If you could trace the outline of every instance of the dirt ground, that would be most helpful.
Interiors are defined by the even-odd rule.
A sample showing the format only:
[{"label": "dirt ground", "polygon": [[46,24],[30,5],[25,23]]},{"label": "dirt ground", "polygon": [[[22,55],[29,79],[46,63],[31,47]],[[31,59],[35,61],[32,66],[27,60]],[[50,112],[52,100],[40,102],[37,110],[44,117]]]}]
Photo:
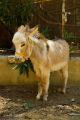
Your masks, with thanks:
[{"label": "dirt ground", "polygon": [[57,87],[51,86],[49,90],[49,94],[48,101],[46,102],[41,101],[43,100],[37,101],[35,98],[35,97],[37,93],[37,86],[35,85],[31,86],[28,86],[30,87],[24,86],[0,86],[0,120],[80,120],[80,87],[68,87],[67,89],[67,93],[65,95],[61,94],[55,90],[57,90]]}]

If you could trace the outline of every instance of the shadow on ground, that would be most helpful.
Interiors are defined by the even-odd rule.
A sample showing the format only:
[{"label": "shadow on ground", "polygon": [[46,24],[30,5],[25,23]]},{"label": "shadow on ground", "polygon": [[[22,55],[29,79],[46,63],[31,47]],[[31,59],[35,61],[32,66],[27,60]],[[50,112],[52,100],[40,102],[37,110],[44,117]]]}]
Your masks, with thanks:
[{"label": "shadow on ground", "polygon": [[41,101],[43,100],[37,101],[35,98],[35,97],[37,93],[37,86],[35,85],[33,85],[28,86],[0,86],[0,120],[79,120],[80,118],[80,87],[71,87],[67,88],[67,93],[65,95],[61,94],[60,93],[55,90],[57,90],[55,86],[51,86],[49,90],[49,94],[48,101],[46,102]]}]

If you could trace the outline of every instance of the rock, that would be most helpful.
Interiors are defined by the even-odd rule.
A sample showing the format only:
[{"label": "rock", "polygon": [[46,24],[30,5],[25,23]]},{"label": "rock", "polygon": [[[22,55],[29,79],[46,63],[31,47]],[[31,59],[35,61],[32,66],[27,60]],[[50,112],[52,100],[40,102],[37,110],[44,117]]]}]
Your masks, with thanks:
[{"label": "rock", "polygon": [[75,98],[73,98],[72,97],[71,102],[75,102]]}]

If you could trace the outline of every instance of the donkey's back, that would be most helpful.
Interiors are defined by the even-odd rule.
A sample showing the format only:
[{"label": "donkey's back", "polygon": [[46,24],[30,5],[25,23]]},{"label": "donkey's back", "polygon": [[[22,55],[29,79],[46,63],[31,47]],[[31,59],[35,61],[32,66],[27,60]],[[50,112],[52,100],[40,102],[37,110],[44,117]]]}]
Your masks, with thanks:
[{"label": "donkey's back", "polygon": [[49,40],[47,41],[49,48],[48,57],[51,70],[51,71],[55,71],[61,69],[67,64],[68,64],[69,56],[69,47],[68,43],[64,40],[59,40],[53,41]]}]

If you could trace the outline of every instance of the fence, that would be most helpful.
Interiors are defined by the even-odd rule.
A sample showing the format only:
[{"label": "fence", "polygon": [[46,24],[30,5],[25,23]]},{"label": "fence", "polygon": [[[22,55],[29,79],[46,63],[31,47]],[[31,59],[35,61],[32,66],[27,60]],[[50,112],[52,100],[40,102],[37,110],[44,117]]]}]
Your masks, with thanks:
[{"label": "fence", "polygon": [[[42,1],[41,3],[40,1],[35,4],[35,10],[34,15],[32,19],[32,23],[35,24],[40,24],[41,28],[45,28],[43,27],[48,26],[50,28],[49,35],[49,36],[51,39],[55,37],[55,36],[57,37],[61,37],[62,35],[62,0],[44,0],[44,3],[43,0]],[[67,17],[67,21],[64,28],[65,28],[64,30],[64,34],[65,40],[66,38],[69,42],[73,42],[71,41],[75,42],[76,45],[77,43],[80,44],[80,1],[78,0],[72,0],[68,1],[66,0],[65,7],[67,14],[68,12]]]},{"label": "fence", "polygon": [[[49,29],[47,33],[48,35],[46,36],[50,38],[48,39],[52,39],[56,37],[61,38],[62,36],[62,0],[35,0],[34,5],[34,9],[32,14],[32,18],[30,22],[31,25],[33,26],[37,24],[39,24],[41,29],[42,30],[46,28],[44,27],[48,27],[48,29]],[[77,43],[80,49],[80,0],[66,0],[65,7],[66,12],[68,13],[67,16],[67,21],[64,27],[64,37],[69,43],[74,42],[77,46]],[[0,37],[1,36],[5,38],[4,39],[2,38],[3,40],[0,39],[1,43],[1,45],[0,48],[4,46],[8,46],[10,47],[12,45],[10,40],[11,38],[11,36],[7,42],[6,41],[5,35],[3,35],[1,34],[3,33],[4,34],[3,32],[1,33]],[[2,29],[1,27],[0,27],[1,31],[3,30]],[[5,45],[6,42],[7,45]],[[4,28],[6,29],[5,26]],[[4,41],[4,44],[2,44],[3,43]],[[10,42],[10,46],[9,44]],[[0,25],[1,26],[3,25]]]}]

